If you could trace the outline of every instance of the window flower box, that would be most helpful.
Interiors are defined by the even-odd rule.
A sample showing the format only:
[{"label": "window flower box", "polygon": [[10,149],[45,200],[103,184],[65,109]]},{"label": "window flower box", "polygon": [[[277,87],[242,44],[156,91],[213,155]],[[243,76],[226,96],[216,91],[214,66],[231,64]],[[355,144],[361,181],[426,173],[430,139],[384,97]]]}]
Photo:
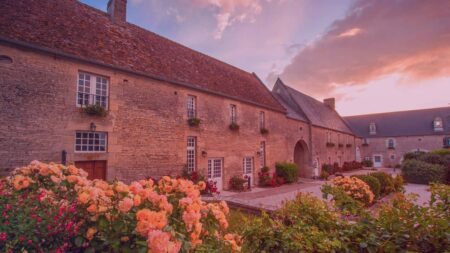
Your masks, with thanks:
[{"label": "window flower box", "polygon": [[391,146],[389,146],[388,149],[391,150],[395,150],[395,147]]},{"label": "window flower box", "polygon": [[238,131],[239,129],[239,125],[238,124],[233,122],[233,124],[232,122],[229,126],[229,129],[233,131]]},{"label": "window flower box", "polygon": [[363,143],[362,146],[366,146],[365,147],[369,146],[369,143]]},{"label": "window flower box", "polygon": [[340,148],[344,147],[345,146],[341,143],[339,143],[338,146]]},{"label": "window flower box", "polygon": [[331,142],[327,142],[326,145],[328,147],[335,147],[335,144]]},{"label": "window flower box", "polygon": [[104,117],[107,116],[108,112],[103,106],[97,104],[93,104],[91,105],[87,105],[81,108],[81,111],[87,115]]},{"label": "window flower box", "polygon": [[346,144],[347,149],[348,148],[352,147],[352,144]]},{"label": "window flower box", "polygon": [[268,134],[269,130],[268,132],[268,129],[264,128],[262,128],[261,127],[260,132],[262,135]]},{"label": "window flower box", "polygon": [[192,127],[196,127],[199,126],[199,125],[201,121],[199,118],[191,118],[189,119],[188,120],[188,125]]}]

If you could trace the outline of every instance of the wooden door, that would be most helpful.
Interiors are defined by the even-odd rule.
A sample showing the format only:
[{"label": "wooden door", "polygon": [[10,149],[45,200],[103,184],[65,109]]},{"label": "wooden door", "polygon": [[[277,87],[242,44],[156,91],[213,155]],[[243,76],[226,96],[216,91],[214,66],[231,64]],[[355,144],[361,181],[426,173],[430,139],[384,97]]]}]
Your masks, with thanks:
[{"label": "wooden door", "polygon": [[106,170],[107,166],[106,165],[106,161],[77,161],[76,163],[75,161],[75,166],[84,170],[88,173],[88,179],[92,180],[95,179],[101,179],[106,180]]}]

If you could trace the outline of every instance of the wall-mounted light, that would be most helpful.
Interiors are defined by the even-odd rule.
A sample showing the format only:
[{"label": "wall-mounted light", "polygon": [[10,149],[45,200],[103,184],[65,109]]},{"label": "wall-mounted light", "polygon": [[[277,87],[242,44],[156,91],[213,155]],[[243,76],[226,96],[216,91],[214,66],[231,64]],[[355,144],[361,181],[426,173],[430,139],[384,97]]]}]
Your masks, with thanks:
[{"label": "wall-mounted light", "polygon": [[206,151],[202,151],[202,153],[201,151],[202,157],[206,157],[207,156],[207,152]]},{"label": "wall-mounted light", "polygon": [[96,126],[94,122],[91,122],[90,126],[90,130],[94,132],[96,131]]}]

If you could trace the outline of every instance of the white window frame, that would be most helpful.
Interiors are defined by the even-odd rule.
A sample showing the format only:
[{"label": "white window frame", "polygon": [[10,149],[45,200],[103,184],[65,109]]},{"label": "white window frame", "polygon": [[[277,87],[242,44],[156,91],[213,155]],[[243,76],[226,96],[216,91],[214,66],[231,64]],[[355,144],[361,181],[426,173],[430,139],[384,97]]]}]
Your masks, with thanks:
[{"label": "white window frame", "polygon": [[436,117],[433,122],[433,127],[435,132],[439,132],[444,130],[443,122],[442,118],[438,117]]},{"label": "white window frame", "polygon": [[396,139],[390,138],[388,139],[387,140],[387,148],[395,148],[396,145],[395,140]]},{"label": "white window frame", "polygon": [[264,111],[260,111],[260,129],[265,129],[265,113]]},{"label": "white window frame", "polygon": [[193,136],[188,136],[187,139],[187,151],[186,164],[188,172],[192,172],[197,170],[196,157],[197,138]]},{"label": "white window frame", "polygon": [[265,141],[261,141],[260,144],[260,162],[261,168],[265,167],[266,165],[266,145]]},{"label": "white window frame", "polygon": [[[90,73],[79,71],[77,76],[76,95],[76,106],[81,107],[89,105],[99,104],[107,110],[109,105],[109,80],[107,77]],[[80,104],[80,100],[82,101]]]},{"label": "white window frame", "polygon": [[188,95],[187,102],[187,115],[188,119],[192,119],[197,117],[197,108],[196,103],[197,101],[196,96],[190,95]]},{"label": "white window frame", "polygon": [[372,121],[369,125],[369,134],[372,135],[376,135],[377,133],[376,124],[373,122]]},{"label": "white window frame", "polygon": [[237,106],[233,104],[231,104],[230,107],[230,116],[231,124],[237,124]]},{"label": "white window frame", "polygon": [[244,157],[243,160],[243,174],[246,175],[250,174],[251,175],[253,174],[254,168],[253,157]]},{"label": "white window frame", "polygon": [[[107,132],[87,131],[76,131],[75,133],[75,137],[74,152],[77,153],[106,153],[108,149],[108,134]],[[84,145],[86,148],[87,146],[86,150],[83,150]],[[91,146],[92,144],[92,150],[89,150]],[[81,150],[77,150],[78,148],[80,146]],[[102,146],[104,150],[100,150],[101,148]],[[96,141],[98,141],[98,144],[96,144]],[[97,148],[98,146],[98,150],[94,150]],[[86,136],[88,137],[83,137]]]}]

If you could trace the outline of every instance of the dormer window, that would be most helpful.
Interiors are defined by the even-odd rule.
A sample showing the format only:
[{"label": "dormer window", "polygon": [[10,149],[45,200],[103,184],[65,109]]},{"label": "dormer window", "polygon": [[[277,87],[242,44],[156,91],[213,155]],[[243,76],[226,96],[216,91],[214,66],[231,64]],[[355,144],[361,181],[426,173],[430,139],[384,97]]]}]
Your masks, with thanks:
[{"label": "dormer window", "polygon": [[376,124],[372,122],[373,123],[370,123],[369,127],[369,131],[370,135],[376,135],[377,131],[376,130]]},{"label": "dormer window", "polygon": [[436,117],[433,122],[434,131],[436,132],[439,131],[443,131],[443,123],[442,118],[438,117]]}]

